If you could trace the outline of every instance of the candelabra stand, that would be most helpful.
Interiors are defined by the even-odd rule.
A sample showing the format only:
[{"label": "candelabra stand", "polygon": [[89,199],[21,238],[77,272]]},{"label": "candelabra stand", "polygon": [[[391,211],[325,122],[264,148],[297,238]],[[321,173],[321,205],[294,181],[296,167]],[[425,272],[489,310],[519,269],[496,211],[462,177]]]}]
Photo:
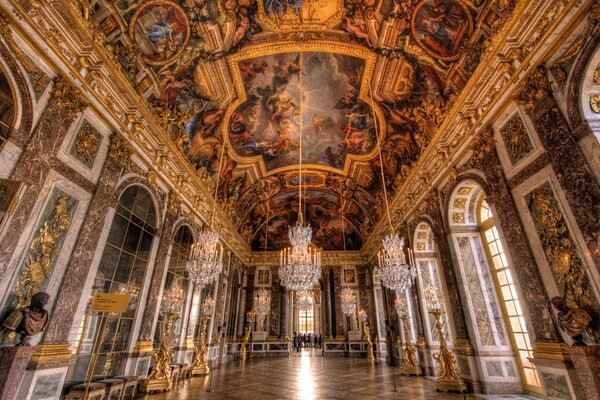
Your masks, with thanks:
[{"label": "candelabra stand", "polygon": [[454,354],[449,350],[444,336],[442,323],[441,322],[441,309],[434,309],[430,311],[435,317],[440,345],[440,353],[434,354],[433,357],[439,364],[439,375],[435,384],[436,390],[441,391],[455,391],[464,392],[468,389],[466,385],[459,375]]},{"label": "candelabra stand", "polygon": [[201,332],[198,345],[196,349],[195,357],[193,363],[192,376],[201,375],[205,375],[209,374],[210,370],[207,362],[208,348],[206,344],[206,332],[208,323],[210,316],[205,314],[202,318]]},{"label": "candelabra stand", "polygon": [[251,330],[251,324],[247,324],[245,328],[244,337],[241,346],[240,354],[240,358],[241,360],[245,360],[247,351],[246,349],[249,341],[250,340]]},{"label": "candelabra stand", "polygon": [[363,339],[368,342],[367,343],[367,358],[369,361],[373,361],[374,359],[373,345],[372,344],[370,330],[369,326],[367,322],[363,322]]},{"label": "candelabra stand", "polygon": [[170,310],[165,313],[164,331],[159,351],[154,353],[153,356],[154,364],[149,376],[141,385],[141,391],[146,393],[160,391],[167,391],[171,389],[172,383],[170,369],[169,365],[173,356],[173,351],[170,344],[171,340],[172,331],[174,327],[174,321],[178,318],[177,313]]},{"label": "candelabra stand", "polygon": [[401,318],[403,322],[403,326],[405,339],[405,343],[403,347],[403,359],[402,364],[400,369],[400,373],[404,375],[420,375],[420,369],[417,362],[416,355],[416,351],[415,347],[411,344],[410,339],[410,335],[408,321],[408,317],[405,313]]}]

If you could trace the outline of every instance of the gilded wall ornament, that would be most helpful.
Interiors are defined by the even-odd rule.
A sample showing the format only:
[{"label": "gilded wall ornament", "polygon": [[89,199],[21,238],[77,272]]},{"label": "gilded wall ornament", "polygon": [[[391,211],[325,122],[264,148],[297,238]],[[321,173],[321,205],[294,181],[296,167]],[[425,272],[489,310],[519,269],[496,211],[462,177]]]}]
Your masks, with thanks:
[{"label": "gilded wall ornament", "polygon": [[594,82],[599,85],[600,85],[600,68],[598,68],[594,71],[593,78]]},{"label": "gilded wall ornament", "polygon": [[125,140],[121,134],[114,133],[111,139],[109,150],[109,154],[116,159],[119,164],[123,167],[127,165],[130,158],[133,153],[133,150],[130,144]]},{"label": "gilded wall ornament", "polygon": [[573,309],[584,309],[597,319],[599,310],[597,302],[592,293],[589,279],[586,273],[585,268],[570,233],[564,217],[552,190],[549,184],[545,184],[536,189],[528,195],[528,207],[531,214],[549,265],[555,279],[561,288],[567,307]]},{"label": "gilded wall ornament", "polygon": [[29,247],[28,258],[19,280],[15,284],[15,295],[17,302],[16,309],[21,309],[28,306],[34,293],[44,284],[50,275],[54,261],[60,249],[60,243],[71,223],[71,218],[69,210],[69,205],[71,197],[64,195],[57,198],[52,210],[39,229],[37,234],[33,239]]},{"label": "gilded wall ornament", "polygon": [[52,88],[51,98],[50,102],[62,110],[72,119],[77,114],[83,111],[89,104],[87,100],[82,95],[81,91],[75,87],[64,77],[61,76],[54,79],[54,85]]},{"label": "gilded wall ornament", "polygon": [[522,159],[532,151],[533,147],[528,135],[526,128],[519,114],[517,113],[501,128],[500,133],[504,143],[505,148],[512,164],[516,163]]},{"label": "gilded wall ornament", "polygon": [[80,129],[77,134],[73,146],[73,150],[80,160],[84,162],[88,167],[92,167],[100,146],[101,140],[101,135],[93,126],[86,122]]},{"label": "gilded wall ornament", "polygon": [[542,64],[534,69],[531,73],[522,83],[514,96],[515,101],[527,111],[531,110],[535,106],[536,102],[540,100],[550,93],[551,89],[551,86],[547,76],[547,70]]}]

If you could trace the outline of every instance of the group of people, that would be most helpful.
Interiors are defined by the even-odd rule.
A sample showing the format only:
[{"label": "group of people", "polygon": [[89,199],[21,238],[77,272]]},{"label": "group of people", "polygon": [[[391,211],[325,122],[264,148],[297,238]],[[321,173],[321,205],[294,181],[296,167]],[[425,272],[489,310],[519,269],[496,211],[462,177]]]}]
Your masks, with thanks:
[{"label": "group of people", "polygon": [[302,348],[307,348],[312,349],[321,348],[322,341],[322,337],[320,333],[318,335],[312,332],[304,333],[300,333],[294,332],[293,337],[293,344],[295,352],[300,352]]}]

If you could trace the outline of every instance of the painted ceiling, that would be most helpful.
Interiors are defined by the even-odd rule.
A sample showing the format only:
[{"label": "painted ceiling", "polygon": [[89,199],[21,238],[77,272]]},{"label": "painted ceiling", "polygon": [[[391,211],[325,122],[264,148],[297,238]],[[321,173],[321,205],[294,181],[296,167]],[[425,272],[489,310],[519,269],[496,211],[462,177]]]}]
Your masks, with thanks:
[{"label": "painted ceiling", "polygon": [[93,15],[113,45],[124,71],[139,92],[156,110],[159,117],[167,120],[166,133],[200,175],[215,181],[220,202],[254,250],[276,250],[287,246],[287,227],[296,221],[299,205],[299,157],[302,138],[302,161],[303,213],[313,229],[313,244],[328,251],[344,248],[359,249],[383,214],[383,171],[388,197],[393,196],[437,131],[445,114],[477,65],[486,40],[497,27],[504,0],[111,0],[97,2]]}]

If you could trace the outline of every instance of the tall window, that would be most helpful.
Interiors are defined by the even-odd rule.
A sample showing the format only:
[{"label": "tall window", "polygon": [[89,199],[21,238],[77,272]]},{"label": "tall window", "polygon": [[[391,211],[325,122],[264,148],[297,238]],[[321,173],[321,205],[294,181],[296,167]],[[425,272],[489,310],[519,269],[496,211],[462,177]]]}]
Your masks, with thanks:
[{"label": "tall window", "polygon": [[[184,302],[187,301],[187,296],[190,289],[190,283],[187,276],[186,266],[191,246],[194,240],[190,228],[184,225],[179,228],[176,233],[173,241],[167,274],[165,282],[164,292],[176,286],[182,289]],[[155,349],[159,348],[164,331],[164,314],[160,312],[157,325],[155,332],[153,345]],[[182,306],[179,317],[175,322],[175,326],[174,333],[171,337],[173,342],[172,345],[175,345],[181,333],[182,325],[183,304]]]},{"label": "tall window", "polygon": [[480,207],[479,217],[482,236],[486,245],[486,249],[495,273],[495,278],[503,304],[504,312],[508,321],[507,325],[511,332],[512,342],[521,371],[522,378],[527,389],[539,392],[540,388],[539,379],[534,365],[527,359],[533,356],[533,349],[528,334],[522,310],[507,259],[494,222],[491,210],[486,201],[482,200]]},{"label": "tall window", "polygon": [[305,310],[298,310],[299,318],[299,333],[309,333],[314,332],[314,307],[310,307],[309,309]]},{"label": "tall window", "polygon": [[[94,288],[96,292],[115,293],[130,293],[131,298],[127,312],[120,314],[111,314],[107,316],[103,337],[96,340],[101,340],[100,354],[93,375],[119,375],[123,373],[135,315],[138,308],[139,299],[148,263],[152,242],[156,233],[156,211],[149,192],[140,186],[131,186],[122,193],[108,236],[99,266]],[[87,315],[88,326],[86,336],[95,337],[97,332],[101,332],[100,319]],[[80,353],[89,352],[92,348],[83,350],[80,345]]]}]

